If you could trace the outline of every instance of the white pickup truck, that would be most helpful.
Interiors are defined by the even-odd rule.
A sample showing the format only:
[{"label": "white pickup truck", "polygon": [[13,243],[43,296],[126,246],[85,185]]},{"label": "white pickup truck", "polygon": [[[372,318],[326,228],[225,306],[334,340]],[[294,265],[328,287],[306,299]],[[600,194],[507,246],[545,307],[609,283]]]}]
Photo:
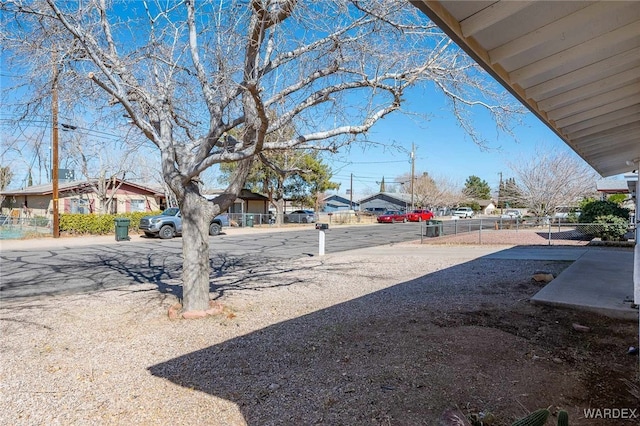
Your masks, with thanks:
[{"label": "white pickup truck", "polygon": [[469,207],[459,207],[453,211],[453,216],[459,218],[471,218],[475,215],[474,214],[473,210]]}]

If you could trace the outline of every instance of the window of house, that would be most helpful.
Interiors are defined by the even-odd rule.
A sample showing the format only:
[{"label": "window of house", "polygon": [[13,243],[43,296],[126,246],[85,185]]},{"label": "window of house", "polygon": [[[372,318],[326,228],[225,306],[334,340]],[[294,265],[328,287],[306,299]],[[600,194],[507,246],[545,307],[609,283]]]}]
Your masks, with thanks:
[{"label": "window of house", "polygon": [[70,202],[70,211],[71,213],[80,214],[88,214],[89,212],[89,200],[83,199],[71,199]]},{"label": "window of house", "polygon": [[130,202],[130,206],[131,212],[144,212],[146,211],[145,206],[145,200],[135,200],[133,198]]}]

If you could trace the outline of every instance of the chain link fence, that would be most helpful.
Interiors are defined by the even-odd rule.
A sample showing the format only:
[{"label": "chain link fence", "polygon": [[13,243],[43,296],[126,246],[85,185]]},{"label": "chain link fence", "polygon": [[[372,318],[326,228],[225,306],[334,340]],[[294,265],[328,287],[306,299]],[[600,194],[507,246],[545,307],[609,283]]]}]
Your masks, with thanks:
[{"label": "chain link fence", "polygon": [[514,232],[531,232],[546,240],[549,245],[563,241],[589,242],[595,239],[603,241],[626,241],[635,239],[635,229],[631,226],[626,226],[621,229],[618,224],[600,223],[582,223],[554,222],[549,218],[544,218],[508,219],[498,218],[442,221],[434,220],[424,222],[421,229],[421,240],[434,237],[466,236],[465,242],[483,244],[483,233],[486,241],[488,233],[507,235]]},{"label": "chain link fence", "polygon": [[52,223],[51,219],[43,217],[32,217],[5,215],[0,215],[0,239],[17,239],[33,237],[38,237],[52,234]]},{"label": "chain link fence", "polygon": [[229,226],[237,227],[266,226],[272,226],[277,223],[286,224],[300,224],[322,222],[336,225],[339,224],[369,224],[376,223],[376,216],[360,212],[346,211],[340,211],[331,213],[317,213],[312,221],[307,219],[305,215],[288,213],[282,214],[278,222],[278,215],[274,213],[265,214],[253,213],[228,213],[229,221]]}]

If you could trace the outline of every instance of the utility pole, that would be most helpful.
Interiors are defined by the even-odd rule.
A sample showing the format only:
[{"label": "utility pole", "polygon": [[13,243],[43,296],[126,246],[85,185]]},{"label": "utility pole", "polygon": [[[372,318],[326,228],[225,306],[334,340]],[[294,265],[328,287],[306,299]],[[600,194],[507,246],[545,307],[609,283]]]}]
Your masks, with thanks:
[{"label": "utility pole", "polygon": [[502,172],[497,173],[499,174],[500,178],[498,196],[498,204],[500,207],[500,211],[502,215],[503,212],[503,207],[500,200],[500,195],[503,190]]},{"label": "utility pole", "polygon": [[411,158],[411,180],[410,184],[411,200],[411,210],[414,210],[414,192],[415,168],[415,164],[414,143],[412,143]]},{"label": "utility pole", "polygon": [[350,196],[350,210],[353,210],[353,173],[351,173],[350,176],[350,192],[349,190]]},{"label": "utility pole", "polygon": [[58,169],[59,158],[58,157],[58,66],[57,62],[58,60],[57,53],[54,49],[53,56],[53,74],[52,97],[52,196],[53,208],[52,212],[53,216],[53,238],[59,238],[59,210],[58,206],[59,200],[58,186],[59,182]]}]

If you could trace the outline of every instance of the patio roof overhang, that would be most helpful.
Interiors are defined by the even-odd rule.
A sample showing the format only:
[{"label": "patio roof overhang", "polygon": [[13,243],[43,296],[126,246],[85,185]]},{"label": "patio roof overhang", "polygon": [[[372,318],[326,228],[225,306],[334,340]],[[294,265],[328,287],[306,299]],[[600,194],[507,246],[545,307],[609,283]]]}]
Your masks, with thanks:
[{"label": "patio roof overhang", "polygon": [[602,176],[611,176],[637,169],[640,156],[640,7],[637,1],[451,1],[410,0],[414,4],[444,31],[490,74],[506,88]]}]

